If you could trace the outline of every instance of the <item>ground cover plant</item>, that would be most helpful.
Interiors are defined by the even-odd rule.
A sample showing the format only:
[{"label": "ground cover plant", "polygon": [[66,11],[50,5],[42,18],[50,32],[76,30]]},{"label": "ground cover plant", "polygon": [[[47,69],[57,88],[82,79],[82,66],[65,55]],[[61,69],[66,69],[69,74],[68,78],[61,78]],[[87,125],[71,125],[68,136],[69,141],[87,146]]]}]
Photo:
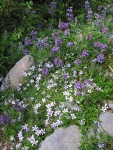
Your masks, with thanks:
[{"label": "ground cover plant", "polygon": [[88,129],[92,126],[96,127],[99,123],[98,117],[101,112],[108,110],[104,105],[106,100],[113,99],[113,79],[112,75],[113,71],[113,21],[113,17],[106,8],[99,6],[98,13],[93,13],[88,2],[86,2],[85,5],[87,23],[80,23],[74,20],[73,9],[70,7],[67,11],[68,22],[59,21],[58,29],[53,29],[51,36],[48,37],[39,33],[35,30],[31,30],[30,35],[26,36],[25,38],[18,46],[19,51],[25,55],[28,54],[33,55],[36,61],[36,66],[31,66],[30,70],[24,73],[24,82],[19,84],[17,89],[8,88],[4,91],[0,91],[2,95],[1,98],[1,110],[0,121],[4,134],[4,138],[7,138],[10,142],[13,149],[25,150],[29,149],[30,150],[38,149],[40,142],[53,132],[57,127],[66,127],[72,124],[79,126],[83,135],[80,150],[86,150],[113,149],[113,139],[109,135],[104,139],[99,140],[94,136],[88,140],[87,133]]}]

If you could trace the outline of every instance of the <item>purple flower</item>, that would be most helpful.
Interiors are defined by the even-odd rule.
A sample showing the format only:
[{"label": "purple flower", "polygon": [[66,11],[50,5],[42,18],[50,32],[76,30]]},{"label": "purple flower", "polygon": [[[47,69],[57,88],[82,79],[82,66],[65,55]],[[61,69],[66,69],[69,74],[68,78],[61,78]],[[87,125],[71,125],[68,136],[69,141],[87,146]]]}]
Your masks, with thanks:
[{"label": "purple flower", "polygon": [[11,117],[10,119],[9,114],[5,113],[2,115],[0,115],[0,124],[10,124],[11,122]]},{"label": "purple flower", "polygon": [[68,10],[67,8],[67,12],[66,16],[68,17],[68,21],[70,22],[74,19],[73,10],[71,6]]},{"label": "purple flower", "polygon": [[100,47],[102,49],[107,49],[108,48],[107,44],[102,44],[101,42]]},{"label": "purple flower", "polygon": [[28,55],[29,53],[29,51],[25,49],[21,52],[25,55]]},{"label": "purple flower", "polygon": [[56,10],[56,2],[51,2],[50,4],[50,8],[49,13],[50,11],[51,15],[55,14]]},{"label": "purple flower", "polygon": [[94,43],[94,47],[98,47],[97,48],[101,46],[101,43],[97,41],[95,42]]},{"label": "purple flower", "polygon": [[85,86],[88,86],[90,84],[90,80],[85,80],[84,83]]},{"label": "purple flower", "polygon": [[103,34],[107,34],[109,29],[107,28],[109,27],[104,26],[104,29],[103,27],[102,32]]},{"label": "purple flower", "polygon": [[62,65],[62,61],[59,57],[55,57],[57,58],[54,58],[54,63],[56,67],[61,67]]},{"label": "purple flower", "polygon": [[104,143],[103,143],[99,141],[98,146],[101,150],[104,150]]},{"label": "purple flower", "polygon": [[36,35],[37,35],[37,31],[32,30],[30,34],[31,36]]},{"label": "purple flower", "polygon": [[62,44],[62,39],[58,37],[56,37],[55,40],[55,44],[56,46],[60,46],[61,42]]},{"label": "purple flower", "polygon": [[52,53],[58,52],[60,49],[60,47],[55,47],[57,46],[53,47],[51,51],[52,51]]},{"label": "purple flower", "polygon": [[97,57],[97,62],[99,63],[103,63],[104,59],[104,54],[99,54]]},{"label": "purple flower", "polygon": [[70,29],[65,29],[67,30],[64,30],[63,34],[66,36],[70,34]]},{"label": "purple flower", "polygon": [[31,45],[32,43],[29,37],[26,37],[25,40],[24,44],[25,42],[25,45]]},{"label": "purple flower", "polygon": [[82,90],[83,88],[83,84],[79,81],[77,81],[75,85],[76,89],[78,90]]},{"label": "purple flower", "polygon": [[89,55],[88,51],[87,50],[83,50],[85,51],[82,51],[82,53],[80,57],[83,58],[90,56]]},{"label": "purple flower", "polygon": [[52,33],[52,38],[54,38],[58,37],[58,33],[56,32],[57,33]]},{"label": "purple flower", "polygon": [[89,3],[88,1],[85,1],[85,5],[84,5],[87,12],[86,18],[91,20],[92,18],[93,13]]},{"label": "purple flower", "polygon": [[73,46],[73,42],[68,42],[67,45],[67,47],[72,47]]},{"label": "purple flower", "polygon": [[15,102],[12,106],[13,109],[15,109],[20,112],[24,110],[24,109],[19,102],[20,101],[15,101]]},{"label": "purple flower", "polygon": [[98,6],[98,10],[101,11],[102,7],[103,6]]},{"label": "purple flower", "polygon": [[49,70],[46,66],[45,68],[42,68],[42,74],[44,75],[48,75],[49,74]]},{"label": "purple flower", "polygon": [[90,5],[88,1],[85,1],[85,5],[84,5],[86,10],[88,10],[90,7]]},{"label": "purple flower", "polygon": [[69,27],[69,23],[60,22],[58,27],[63,30],[67,29]]},{"label": "purple flower", "polygon": [[64,72],[63,75],[63,76],[66,80],[70,78],[69,73],[68,72]]},{"label": "purple flower", "polygon": [[106,49],[108,48],[107,44],[103,44],[97,41],[95,42],[94,43],[94,47],[100,48],[105,50]]}]

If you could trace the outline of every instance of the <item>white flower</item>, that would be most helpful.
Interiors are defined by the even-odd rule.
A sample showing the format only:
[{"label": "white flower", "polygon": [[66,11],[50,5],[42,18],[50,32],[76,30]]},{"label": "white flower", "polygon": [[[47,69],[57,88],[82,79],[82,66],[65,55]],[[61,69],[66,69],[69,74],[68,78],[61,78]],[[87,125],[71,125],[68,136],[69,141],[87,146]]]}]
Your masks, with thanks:
[{"label": "white flower", "polygon": [[92,93],[92,90],[90,89],[89,88],[88,93]]},{"label": "white flower", "polygon": [[25,72],[24,71],[23,76],[27,77],[27,73]]},{"label": "white flower", "polygon": [[39,130],[37,126],[35,125],[36,126],[32,127],[32,130],[35,131]]},{"label": "white flower", "polygon": [[73,119],[77,119],[76,118],[75,114],[71,114],[71,118]]},{"label": "white flower", "polygon": [[26,147],[26,146],[21,149],[23,150],[28,150],[29,148],[30,147]]},{"label": "white flower", "polygon": [[30,85],[28,82],[27,86],[29,87]]},{"label": "white flower", "polygon": [[38,143],[38,139],[37,142],[34,137],[34,135],[32,135],[32,136],[28,138],[28,140],[32,145],[36,145]]},{"label": "white flower", "polygon": [[34,106],[34,110],[38,110],[36,109],[40,108],[41,104],[39,103],[38,103]]},{"label": "white flower", "polygon": [[41,129],[40,131],[39,129],[39,135],[44,135],[45,133],[45,129]]},{"label": "white flower", "polygon": [[70,95],[69,91],[64,91],[63,94],[65,96],[70,96]]},{"label": "white flower", "polygon": [[35,81],[32,79],[31,78],[30,83],[33,83]]},{"label": "white flower", "polygon": [[18,150],[21,144],[22,143],[17,143],[16,146],[17,150]]},{"label": "white flower", "polygon": [[51,97],[49,93],[46,97],[49,98]]},{"label": "white flower", "polygon": [[19,83],[18,86],[22,86],[22,83]]},{"label": "white flower", "polygon": [[69,102],[72,102],[73,101],[73,97],[71,96],[66,99],[69,100]]},{"label": "white flower", "polygon": [[49,125],[49,119],[46,119],[45,122],[45,126]]},{"label": "white flower", "polygon": [[68,108],[64,108],[63,112],[65,113],[68,112]]},{"label": "white flower", "polygon": [[30,72],[26,73],[30,76],[32,73]]},{"label": "white flower", "polygon": [[62,113],[60,112],[62,111],[58,110],[54,112],[54,116],[58,116]]},{"label": "white flower", "polygon": [[26,124],[22,126],[22,130],[24,130],[29,131],[28,124]]},{"label": "white flower", "polygon": [[83,73],[82,69],[79,73],[81,76]]},{"label": "white flower", "polygon": [[35,66],[33,66],[29,69],[33,71],[35,70]]},{"label": "white flower", "polygon": [[46,101],[46,99],[44,97],[42,100],[42,103],[45,103]]},{"label": "white flower", "polygon": [[18,136],[20,143],[23,139],[22,131],[19,131]]},{"label": "white flower", "polygon": [[51,86],[51,85],[48,85],[46,86],[49,91],[52,87]]},{"label": "white flower", "polygon": [[10,136],[10,141],[13,141],[14,140],[14,136]]},{"label": "white flower", "polygon": [[46,92],[44,91],[42,92],[43,96]]},{"label": "white flower", "polygon": [[33,101],[34,99],[34,97],[30,97],[30,100]]},{"label": "white flower", "polygon": [[109,108],[107,103],[105,103],[104,107],[103,105],[101,110],[104,112],[107,111],[108,107]]},{"label": "white flower", "polygon": [[84,119],[82,120],[80,120],[80,125],[85,125],[85,123]]}]

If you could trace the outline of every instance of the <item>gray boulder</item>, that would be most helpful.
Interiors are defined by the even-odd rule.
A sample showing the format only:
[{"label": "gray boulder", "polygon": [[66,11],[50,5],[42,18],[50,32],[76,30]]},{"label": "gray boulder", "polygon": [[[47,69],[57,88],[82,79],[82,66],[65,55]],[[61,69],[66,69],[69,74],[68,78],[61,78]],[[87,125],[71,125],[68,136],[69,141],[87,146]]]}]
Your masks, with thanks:
[{"label": "gray boulder", "polygon": [[100,114],[99,118],[100,122],[98,126],[97,125],[97,130],[95,134],[95,130],[91,127],[88,132],[87,135],[89,139],[92,135],[94,136],[98,139],[100,139],[99,133],[102,133],[103,137],[107,137],[106,136],[108,133],[112,138],[113,136],[113,113],[109,112],[104,112]]},{"label": "gray boulder", "polygon": [[80,145],[81,140],[81,136],[82,136],[78,127],[73,125],[70,126],[66,128],[59,128],[54,131],[54,133],[47,137],[46,138],[40,145],[39,150],[78,150],[78,149]]},{"label": "gray boulder", "polygon": [[98,131],[103,131],[104,134],[108,133],[109,135],[113,137],[113,113],[109,112],[105,112],[101,114],[99,118],[101,122],[101,128],[97,131],[100,132]]},{"label": "gray boulder", "polygon": [[[23,78],[23,74],[26,70],[27,72],[31,66],[35,65],[35,63],[33,57],[29,55],[27,55],[25,56],[16,63],[14,67],[10,70],[5,79],[5,83],[10,86],[14,86],[13,87],[17,88],[19,83],[22,82]],[[4,87],[4,85],[2,85],[1,88],[2,90]]]}]

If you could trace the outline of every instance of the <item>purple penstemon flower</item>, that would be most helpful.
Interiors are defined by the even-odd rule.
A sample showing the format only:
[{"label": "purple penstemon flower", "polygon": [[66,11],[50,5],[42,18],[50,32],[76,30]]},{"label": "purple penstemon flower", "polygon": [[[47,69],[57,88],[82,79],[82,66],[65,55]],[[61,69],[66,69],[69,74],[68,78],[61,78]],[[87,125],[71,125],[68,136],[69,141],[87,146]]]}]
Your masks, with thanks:
[{"label": "purple penstemon flower", "polygon": [[51,15],[54,15],[56,11],[56,2],[51,2],[50,4],[50,8],[49,13],[50,11]]},{"label": "purple penstemon flower", "polygon": [[88,1],[85,1],[85,5],[84,5],[87,12],[86,18],[91,20],[93,15],[93,14],[92,10]]},{"label": "purple penstemon flower", "polygon": [[95,42],[94,43],[94,47],[102,49],[104,49],[104,50],[108,48],[107,44],[105,44],[101,43],[97,41]]},{"label": "purple penstemon flower", "polygon": [[26,37],[25,39],[25,43],[24,41],[25,45],[31,45],[32,43],[30,38],[28,37]]},{"label": "purple penstemon flower", "polygon": [[67,45],[67,47],[72,47],[73,46],[73,42],[68,42]]},{"label": "purple penstemon flower", "polygon": [[55,40],[55,44],[56,46],[60,46],[61,42],[62,44],[62,39],[58,37],[56,37]]},{"label": "purple penstemon flower", "polygon": [[37,31],[32,30],[30,34],[31,36],[36,35],[37,35]]},{"label": "purple penstemon flower", "polygon": [[0,124],[5,124],[3,125],[7,124],[10,124],[11,123],[11,119],[8,113],[4,113],[3,115],[0,115]]},{"label": "purple penstemon flower", "polygon": [[77,89],[78,90],[82,90],[83,89],[83,85],[82,82],[78,81],[75,83],[76,90]]},{"label": "purple penstemon flower", "polygon": [[54,39],[58,37],[58,32],[54,33],[52,33],[52,38],[54,38]]},{"label": "purple penstemon flower", "polygon": [[90,56],[89,55],[88,51],[87,50],[83,50],[85,51],[82,51],[82,53],[80,57],[83,58]]},{"label": "purple penstemon flower", "polygon": [[85,86],[89,86],[90,84],[90,80],[85,80],[84,83]]},{"label": "purple penstemon flower", "polygon": [[15,101],[13,105],[12,103],[12,108],[15,109],[20,112],[24,110],[24,109],[19,102],[20,101]]},{"label": "purple penstemon flower", "polygon": [[98,147],[102,150],[104,150],[105,145],[104,144],[104,143],[99,141],[98,143]]},{"label": "purple penstemon flower", "polygon": [[58,52],[60,49],[60,47],[54,46],[51,51],[53,53]]},{"label": "purple penstemon flower", "polygon": [[29,51],[25,49],[23,51],[22,49],[22,53],[25,55],[28,55],[29,53]]},{"label": "purple penstemon flower", "polygon": [[70,29],[68,28],[64,30],[63,33],[65,36],[70,35]]},{"label": "purple penstemon flower", "polygon": [[94,43],[94,47],[96,47],[97,48],[101,46],[101,43],[97,41],[95,42]]},{"label": "purple penstemon flower", "polygon": [[68,17],[68,21],[71,22],[74,18],[73,11],[72,7],[71,7],[67,9],[67,13],[66,16]]},{"label": "purple penstemon flower", "polygon": [[45,68],[42,68],[42,74],[44,75],[48,75],[49,73],[49,69],[47,67],[43,67]]},{"label": "purple penstemon flower", "polygon": [[69,27],[69,23],[60,22],[58,27],[63,30],[67,29]]},{"label": "purple penstemon flower", "polygon": [[99,63],[103,63],[105,57],[104,54],[99,54],[97,57],[97,62]]},{"label": "purple penstemon flower", "polygon": [[60,57],[56,57],[55,59],[54,57],[54,63],[56,67],[61,67],[62,65],[62,59],[61,61]]},{"label": "purple penstemon flower", "polygon": [[101,42],[100,47],[102,49],[107,49],[108,48],[107,44],[102,44]]},{"label": "purple penstemon flower", "polygon": [[108,27],[104,26],[103,30],[102,28],[102,33],[105,34],[107,34],[109,30]]}]

